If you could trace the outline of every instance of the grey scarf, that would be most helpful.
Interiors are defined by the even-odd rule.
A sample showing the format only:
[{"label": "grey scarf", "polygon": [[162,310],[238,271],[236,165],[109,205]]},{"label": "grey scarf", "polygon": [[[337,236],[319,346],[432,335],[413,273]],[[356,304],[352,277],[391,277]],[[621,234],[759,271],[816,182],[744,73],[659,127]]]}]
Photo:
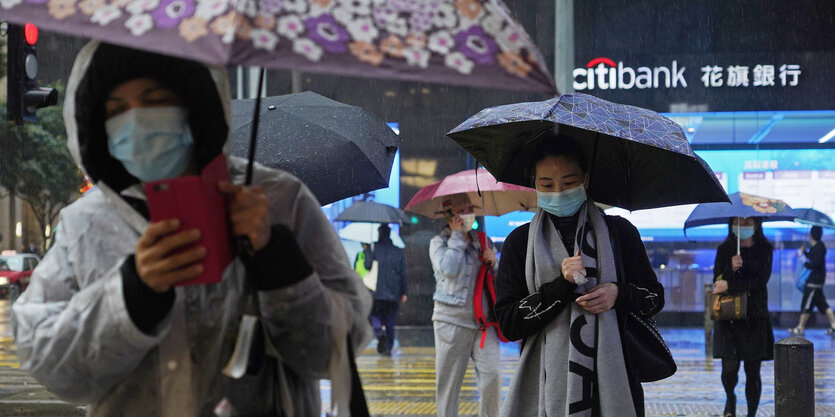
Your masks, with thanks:
[{"label": "grey scarf", "polygon": [[[602,416],[636,417],[627,377],[616,316],[614,309],[598,315],[589,313],[573,302],[537,334],[527,339],[502,408],[502,416],[540,417],[549,416],[591,417],[593,403],[599,403]],[[580,211],[576,248],[583,248],[583,263],[589,273],[589,282],[577,288],[577,292],[585,292],[599,283],[616,282],[615,265],[607,226],[602,215],[589,198]],[[529,230],[525,272],[529,293],[535,293],[541,285],[561,276],[561,261],[569,256],[558,231],[544,212],[538,209]],[[598,400],[592,399],[596,379]],[[580,246],[581,229],[586,244]],[[583,228],[587,218],[590,224]]]}]

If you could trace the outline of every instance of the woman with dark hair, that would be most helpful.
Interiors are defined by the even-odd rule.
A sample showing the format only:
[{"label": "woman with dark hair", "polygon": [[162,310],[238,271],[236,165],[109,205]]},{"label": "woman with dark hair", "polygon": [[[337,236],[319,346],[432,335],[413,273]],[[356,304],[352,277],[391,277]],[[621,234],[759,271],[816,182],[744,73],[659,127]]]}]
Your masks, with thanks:
[{"label": "woman with dark hair", "polygon": [[773,360],[773,350],[774,338],[768,310],[767,284],[771,275],[773,246],[766,238],[762,231],[761,220],[756,218],[730,218],[729,223],[729,232],[727,238],[718,247],[714,264],[714,294],[726,293],[730,294],[748,293],[747,315],[745,320],[728,320],[716,321],[714,335],[714,358],[722,359],[722,371],[721,378],[726,394],[726,402],[723,417],[736,417],[736,398],[734,393],[741,361],[744,361],[744,368],[746,375],[746,385],[745,389],[749,417],[756,415],[761,393],[760,365],[763,360]]},{"label": "woman with dark hair", "polygon": [[[502,410],[502,416],[644,416],[643,390],[625,358],[621,347],[620,326],[623,317],[628,311],[648,318],[659,312],[664,304],[664,291],[651,266],[637,229],[624,218],[605,215],[585,193],[589,180],[584,153],[572,139],[552,133],[529,151],[528,172],[537,192],[539,208],[531,223],[518,227],[505,239],[496,284],[496,313],[503,333],[509,340],[523,340],[520,358]],[[617,263],[622,263],[624,275],[618,282]]]},{"label": "woman with dark hair", "polygon": [[826,273],[826,263],[825,259],[827,250],[822,241],[822,228],[819,226],[813,226],[810,231],[809,235],[812,245],[808,251],[804,250],[806,246],[804,242],[800,252],[808,259],[803,265],[811,271],[805,286],[801,306],[801,313],[798,326],[789,330],[789,332],[795,335],[801,335],[804,333],[806,324],[815,307],[817,307],[819,312],[823,313],[827,316],[830,326],[826,331],[827,336],[835,334],[835,314],[828,304],[823,291]]}]

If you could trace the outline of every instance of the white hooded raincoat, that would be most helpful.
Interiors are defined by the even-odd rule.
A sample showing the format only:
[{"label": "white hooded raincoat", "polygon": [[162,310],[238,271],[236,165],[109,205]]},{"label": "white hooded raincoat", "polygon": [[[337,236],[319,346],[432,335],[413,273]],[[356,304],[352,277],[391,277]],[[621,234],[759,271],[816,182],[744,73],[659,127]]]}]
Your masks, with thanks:
[{"label": "white hooded raincoat", "polygon": [[[363,346],[371,337],[367,320],[371,298],[352,269],[336,235],[307,186],[286,172],[256,166],[253,183],[262,187],[270,200],[271,220],[292,230],[314,273],[296,283],[274,290],[257,292],[261,320],[280,358],[268,357],[259,374],[235,380],[220,374],[232,354],[241,316],[254,289],[247,283],[244,265],[237,258],[225,271],[220,284],[177,287],[174,307],[151,334],[141,331],[131,319],[126,307],[120,266],[134,251],[137,240],[149,222],[106,183],[107,174],[92,177],[96,187],[60,213],[60,228],[55,243],[32,275],[31,284],[12,307],[17,321],[16,336],[21,366],[54,393],[70,401],[89,403],[88,416],[178,416],[214,415],[214,408],[222,401],[231,406],[234,415],[319,416],[318,378],[332,378],[334,397],[346,415],[350,386],[346,341],[349,334],[355,347]],[[68,83],[64,113],[70,150],[77,163],[90,176],[90,162],[84,158],[85,142],[80,140],[76,93],[100,43],[93,42],[80,51]],[[229,88],[223,68],[208,68],[217,88],[223,109],[229,122]],[[245,161],[229,156],[231,181],[242,184]]]}]

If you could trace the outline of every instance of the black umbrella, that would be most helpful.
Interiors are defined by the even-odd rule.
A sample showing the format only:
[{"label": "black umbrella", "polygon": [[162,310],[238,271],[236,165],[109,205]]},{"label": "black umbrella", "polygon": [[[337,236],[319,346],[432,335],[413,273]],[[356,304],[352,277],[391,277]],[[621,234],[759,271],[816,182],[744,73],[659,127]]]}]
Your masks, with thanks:
[{"label": "black umbrella", "polygon": [[728,197],[709,166],[692,150],[681,127],[671,120],[655,112],[637,107],[613,103],[586,94],[574,93],[541,102],[519,103],[484,109],[451,131],[448,136],[466,150],[500,181],[526,186],[533,186],[525,170],[539,143],[553,131],[573,138],[583,149],[589,162],[590,174],[589,194],[597,202],[633,210],[703,202],[728,202]]},{"label": "black umbrella", "polygon": [[340,221],[375,223],[395,223],[402,224],[410,221],[408,216],[400,209],[384,204],[378,203],[371,201],[357,201],[339,214],[335,220]]},{"label": "black umbrella", "polygon": [[[255,161],[267,166],[288,171],[302,180],[323,205],[348,197],[387,187],[393,161],[400,139],[383,120],[359,107],[347,105],[310,92],[262,98]],[[232,127],[234,138],[233,155],[244,157],[248,156],[253,116],[252,111],[254,99],[232,101]]]}]

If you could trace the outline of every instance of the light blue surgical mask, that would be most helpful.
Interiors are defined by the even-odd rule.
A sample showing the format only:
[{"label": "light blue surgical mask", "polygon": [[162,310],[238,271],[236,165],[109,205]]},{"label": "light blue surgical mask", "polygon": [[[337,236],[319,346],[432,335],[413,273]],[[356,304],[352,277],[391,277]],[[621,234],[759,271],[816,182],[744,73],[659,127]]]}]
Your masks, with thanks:
[{"label": "light blue surgical mask", "polygon": [[537,191],[537,196],[538,206],[545,211],[559,217],[568,217],[575,214],[586,200],[585,186],[581,185],[580,186],[560,192],[543,192]]},{"label": "light blue surgical mask", "polygon": [[751,238],[754,234],[754,227],[752,226],[734,226],[734,230],[735,230],[739,239],[744,240]]},{"label": "light blue surgical mask", "polygon": [[170,107],[136,108],[106,120],[105,127],[108,138],[108,150],[113,157],[120,161],[128,172],[143,182],[149,182],[178,176],[184,171],[190,159],[193,141],[187,118],[187,112],[183,107]]}]

